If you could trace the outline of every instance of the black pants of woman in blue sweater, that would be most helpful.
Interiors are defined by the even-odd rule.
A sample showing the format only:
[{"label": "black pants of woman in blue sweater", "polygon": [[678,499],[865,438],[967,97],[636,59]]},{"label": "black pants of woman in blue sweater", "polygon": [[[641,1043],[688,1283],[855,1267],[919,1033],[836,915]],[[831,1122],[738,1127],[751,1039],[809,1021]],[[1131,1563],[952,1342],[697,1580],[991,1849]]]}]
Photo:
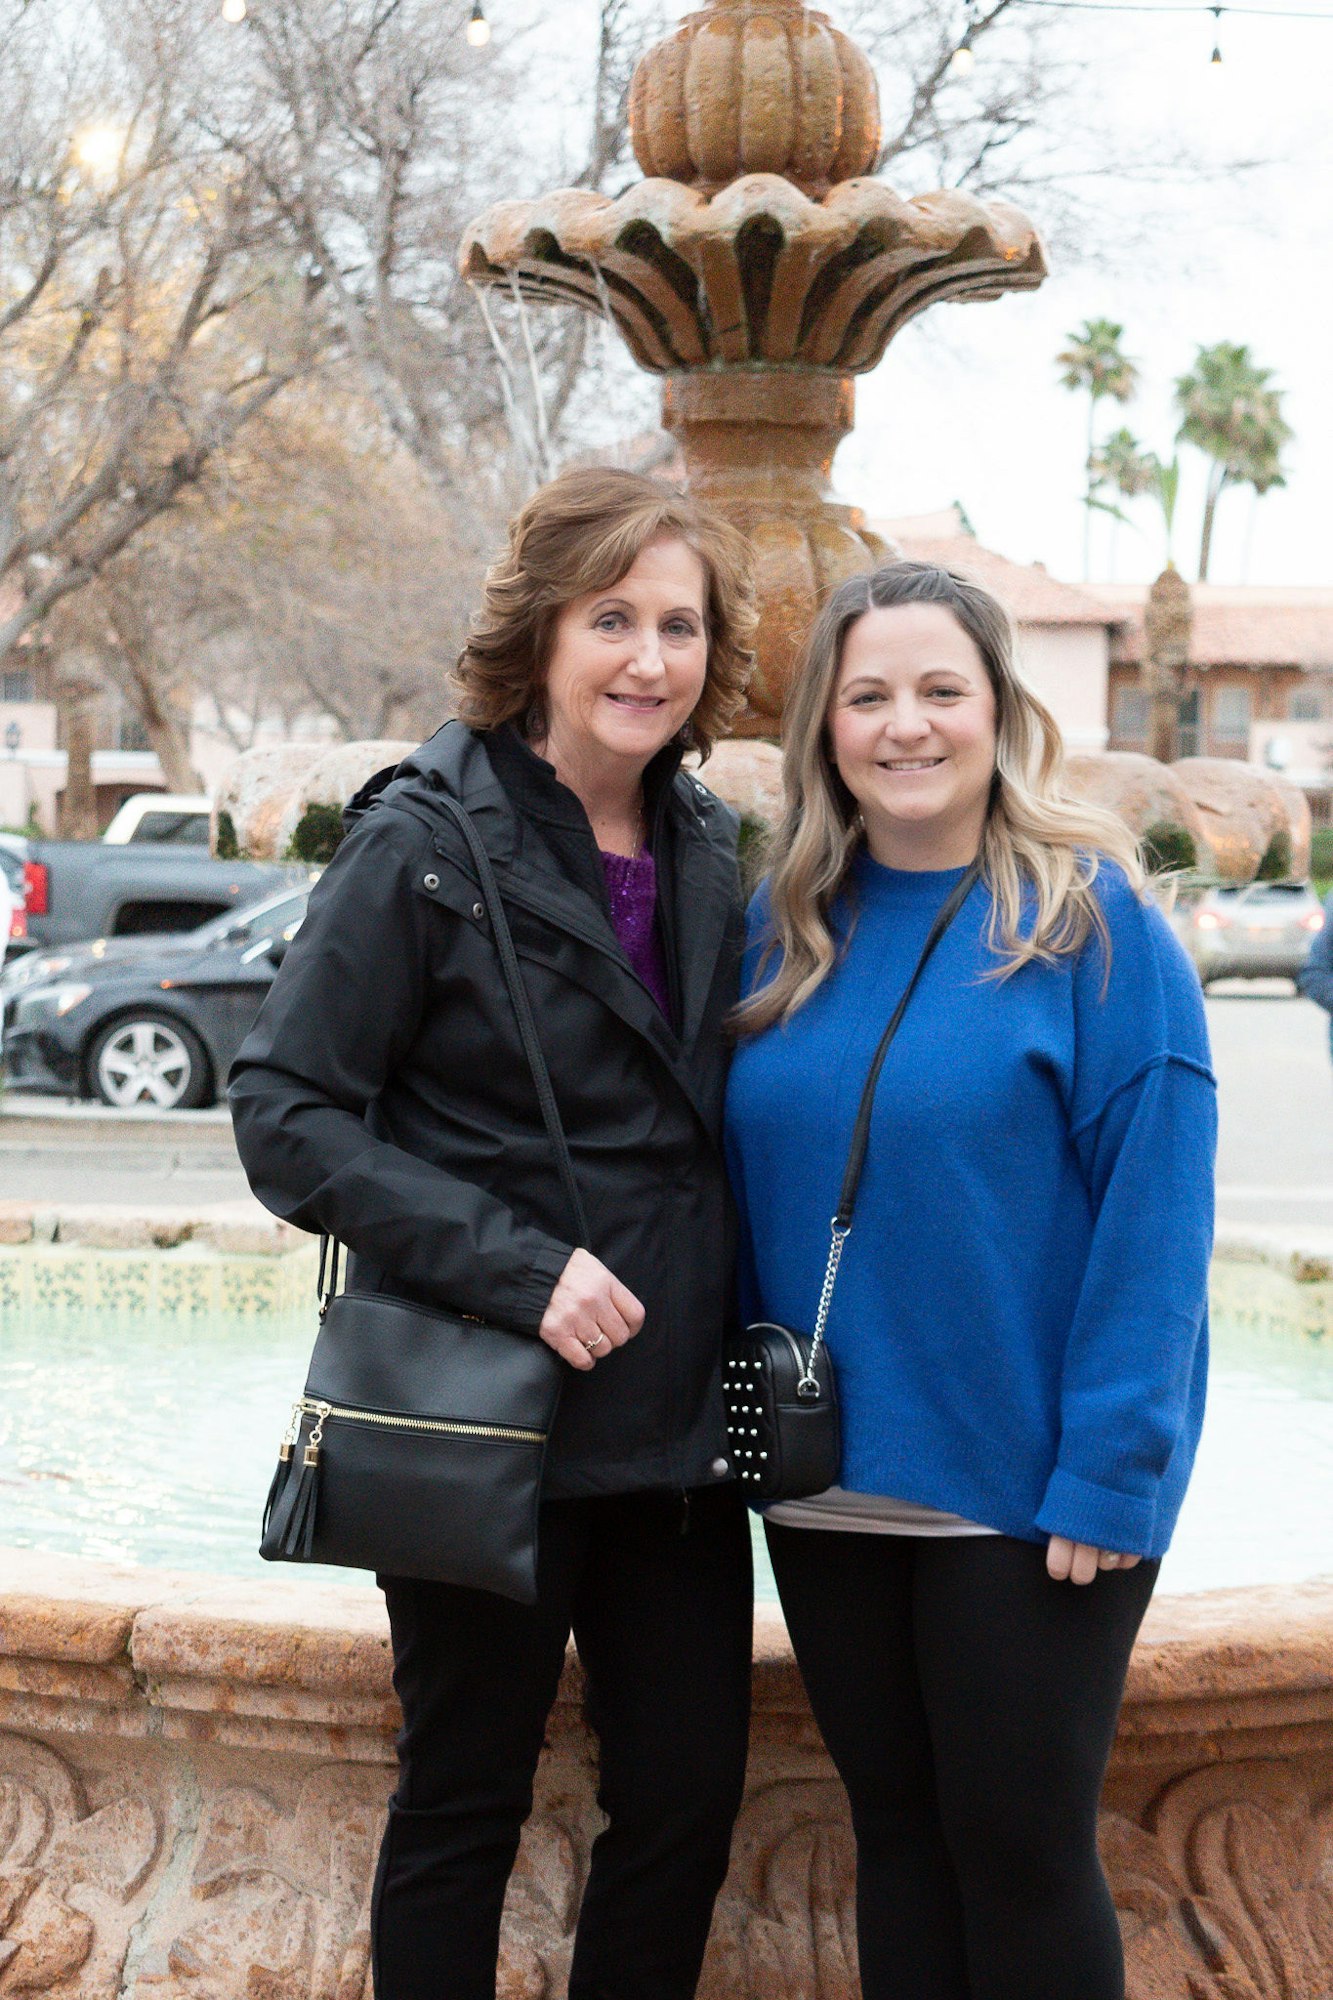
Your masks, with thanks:
[{"label": "black pants of woman in blue sweater", "polygon": [[1096,1846],[1098,1804],[1133,1642],[1156,1580],[1156,1562],[1101,1574],[1088,1586],[1052,1582],[1045,1570],[1045,1547],[996,1535],[936,1538],[770,1526],[766,1532],[788,1628],[817,1721],[849,1796],[858,1852],[857,1918],[863,2000],[1124,2000],[1124,1971],[1118,1923]]}]

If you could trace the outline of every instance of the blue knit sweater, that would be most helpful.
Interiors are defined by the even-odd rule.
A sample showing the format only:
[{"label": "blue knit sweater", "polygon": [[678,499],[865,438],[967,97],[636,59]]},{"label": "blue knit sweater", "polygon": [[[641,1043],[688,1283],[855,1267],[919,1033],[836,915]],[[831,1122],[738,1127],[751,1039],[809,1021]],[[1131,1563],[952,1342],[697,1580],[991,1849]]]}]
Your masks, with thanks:
[{"label": "blue knit sweater", "polygon": [[[1050,1534],[1150,1557],[1166,1551],[1186,1486],[1204,1412],[1216,1103],[1199,981],[1158,911],[1140,902],[1120,870],[1103,862],[1096,883],[1112,944],[1109,969],[1097,937],[1053,965],[1029,964],[1001,983],[981,976],[998,962],[984,940],[991,898],[978,884],[929,963],[882,1070],[856,1217],[839,1277],[827,1334],[843,1404],[843,1487],[945,1509],[1011,1536],[1040,1541]],[[727,1110],[728,1154],[743,1222],[742,1294],[746,1311],[811,1330],[858,1099],[876,1044],[937,912],[962,871],[901,872],[860,854],[834,918],[836,934],[852,939],[831,974],[793,1020],[742,1043],[732,1067]],[[765,890],[751,907],[747,986],[752,989],[768,919]]]}]

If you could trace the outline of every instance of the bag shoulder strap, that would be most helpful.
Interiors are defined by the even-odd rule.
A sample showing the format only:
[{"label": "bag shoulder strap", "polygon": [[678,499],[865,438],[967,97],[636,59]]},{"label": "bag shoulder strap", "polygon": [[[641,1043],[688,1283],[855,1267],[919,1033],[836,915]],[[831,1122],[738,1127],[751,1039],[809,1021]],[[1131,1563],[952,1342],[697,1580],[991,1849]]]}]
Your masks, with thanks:
[{"label": "bag shoulder strap", "polygon": [[[440,793],[436,801],[455,820],[466,841],[474,865],[547,1135],[552,1147],[574,1229],[574,1240],[580,1248],[590,1248],[590,1232],[556,1099],[491,861],[467,811],[448,794]],[[317,1294],[324,1303],[337,1291],[340,1245],[325,1233],[321,1235]],[[332,1248],[331,1276],[327,1291],[324,1284],[330,1243]]]},{"label": "bag shoulder strap", "polygon": [[914,969],[877,1046],[861,1096],[836,1211],[831,1221],[831,1240],[808,1361],[796,1389],[803,1400],[818,1400],[821,1392],[814,1368],[824,1336],[843,1247],[850,1230],[867,1151],[875,1094],[884,1061],[917,986],[937,946],[983,873],[979,857],[965,872],[937,914]]},{"label": "bag shoulder strap", "polygon": [[878,1081],[890,1047],[931,956],[982,874],[979,862],[974,862],[956,885],[937,914],[916,965],[886,1027],[874,1055],[860,1101],[834,1222],[845,1230],[850,1228],[868,1147],[871,1117]]}]

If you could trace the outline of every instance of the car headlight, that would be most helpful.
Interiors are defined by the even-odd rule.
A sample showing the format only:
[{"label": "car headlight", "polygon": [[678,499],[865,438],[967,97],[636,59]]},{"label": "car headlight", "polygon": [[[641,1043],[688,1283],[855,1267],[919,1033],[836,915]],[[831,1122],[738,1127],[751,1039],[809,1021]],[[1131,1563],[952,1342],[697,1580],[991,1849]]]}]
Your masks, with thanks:
[{"label": "car headlight", "polygon": [[35,953],[19,959],[7,967],[0,981],[0,992],[7,995],[25,988],[55,980],[67,969],[71,962],[70,957],[48,957],[44,954]]},{"label": "car headlight", "polygon": [[41,1019],[62,1018],[84,1001],[93,989],[87,983],[69,983],[48,986],[17,995],[13,1005],[13,1025],[19,1026]]}]

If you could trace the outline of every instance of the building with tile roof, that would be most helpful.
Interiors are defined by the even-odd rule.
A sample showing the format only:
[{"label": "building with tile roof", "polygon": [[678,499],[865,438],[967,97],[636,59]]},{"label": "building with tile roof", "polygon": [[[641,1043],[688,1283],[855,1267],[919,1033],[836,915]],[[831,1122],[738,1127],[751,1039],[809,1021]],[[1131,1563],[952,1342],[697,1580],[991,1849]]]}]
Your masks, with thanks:
[{"label": "building with tile roof", "polygon": [[[1327,822],[1333,811],[1333,588],[1192,584],[1194,619],[1191,658],[1182,704],[1180,754],[1217,756],[1266,763],[1303,786],[1316,821]],[[1146,585],[1065,584],[1040,565],[1016,563],[977,542],[960,506],[935,513],[873,522],[873,527],[909,557],[942,563],[976,579],[1002,600],[1016,623],[1020,666],[1052,710],[1071,749],[1147,750],[1148,704],[1142,681]]]}]

